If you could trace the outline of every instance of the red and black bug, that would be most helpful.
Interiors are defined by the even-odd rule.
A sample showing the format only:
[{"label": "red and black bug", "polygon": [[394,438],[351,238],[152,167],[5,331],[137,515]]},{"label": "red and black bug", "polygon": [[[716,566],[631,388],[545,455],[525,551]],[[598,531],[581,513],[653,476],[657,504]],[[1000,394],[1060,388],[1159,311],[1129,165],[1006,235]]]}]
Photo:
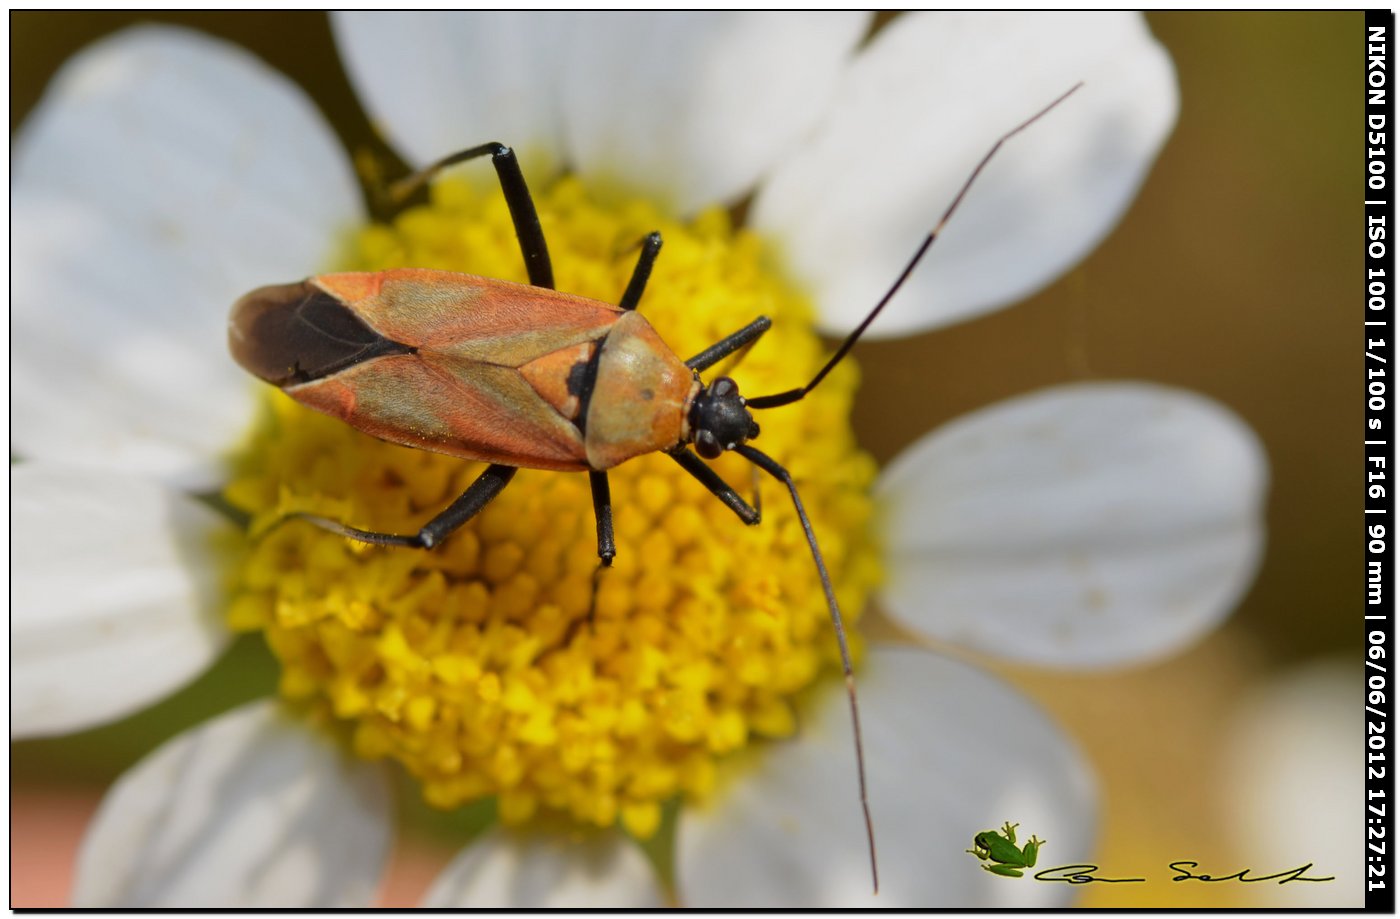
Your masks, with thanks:
[{"label": "red and black bug", "polygon": [[406,268],[380,272],[328,274],[254,290],[234,304],[229,325],[230,352],[243,367],[302,403],[383,440],[490,464],[460,497],[410,536],[368,531],[310,514],[289,515],[350,538],[382,546],[432,548],[468,521],[507,486],[519,467],[589,473],[602,567],[616,557],[607,470],[640,454],[663,451],[749,525],[760,523],[760,512],[702,461],[733,450],[787,488],[815,562],[841,652],[855,736],[859,787],[876,890],[878,881],[853,669],[832,584],[793,478],[784,467],[749,443],[760,434],[751,412],[802,400],[842,360],[921,260],[978,175],[1000,146],[1076,90],[1077,86],[1000,138],[984,156],[887,292],[809,382],[797,389],[745,399],[728,376],[703,384],[699,373],[759,339],[772,323],[763,316],[683,362],[636,310],[663,242],[656,232],[646,237],[630,281],[617,306],[555,291],[551,263],[539,219],[514,153],[497,142],[449,155],[399,184],[410,192],[447,167],[479,157],[491,157],[510,211],[530,279],[529,285],[443,271]]}]

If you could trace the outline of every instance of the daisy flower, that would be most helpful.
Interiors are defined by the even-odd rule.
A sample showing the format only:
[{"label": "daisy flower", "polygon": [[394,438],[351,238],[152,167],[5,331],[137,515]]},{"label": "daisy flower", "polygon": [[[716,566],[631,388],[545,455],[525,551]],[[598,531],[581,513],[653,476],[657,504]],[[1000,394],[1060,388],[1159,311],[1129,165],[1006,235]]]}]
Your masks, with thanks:
[{"label": "daisy flower", "polygon": [[[1135,383],[1066,385],[986,408],[926,436],[877,475],[847,426],[858,369],[846,361],[808,398],[765,419],[763,443],[797,478],[849,621],[873,598],[914,642],[854,638],[883,889],[872,900],[844,697],[822,594],[793,511],[771,494],[760,527],[747,528],[663,457],[640,457],[613,472],[619,561],[598,586],[596,623],[585,629],[594,566],[592,516],[583,477],[525,470],[489,508],[434,552],[370,549],[301,523],[247,536],[290,510],[409,533],[463,489],[474,464],[375,442],[248,379],[224,352],[227,309],[246,290],[331,270],[436,267],[520,280],[525,273],[500,193],[479,163],[437,181],[430,202],[370,226],[345,152],[301,92],[245,52],[186,30],[141,27],[103,41],[70,60],[16,140],[13,188],[14,470],[13,737],[70,732],[123,716],[178,688],[217,658],[235,631],[261,631],[281,667],[279,697],[228,712],[157,749],[110,790],[82,848],[74,901],[82,906],[350,906],[370,904],[391,844],[390,770],[401,767],[443,809],[491,798],[498,820],[449,865],[426,897],[435,906],[1059,905],[1070,897],[1062,885],[1014,884],[979,871],[964,852],[975,833],[1014,818],[1050,841],[1057,862],[1088,857],[1095,823],[1093,779],[1077,750],[1032,703],[975,666],[925,648],[932,641],[1057,668],[1119,665],[1172,653],[1223,618],[1249,582],[1261,551],[1265,461],[1249,429],[1220,406],[1182,391]],[[536,194],[561,290],[617,301],[644,233],[659,229],[667,242],[640,309],[682,356],[766,313],[775,327],[731,372],[751,394],[805,382],[828,353],[813,327],[840,335],[871,308],[994,139],[1080,80],[1086,87],[999,154],[872,334],[911,334],[1001,307],[1042,287],[1088,252],[1124,212],[1176,117],[1173,67],[1138,15],[905,15],[876,33],[862,14],[349,15],[332,20],[352,80],[384,135],[414,164],[493,139],[515,146]],[[674,856],[657,869],[636,841],[674,830]],[[750,472],[727,456],[714,469],[745,492]],[[753,194],[744,227],[732,227],[727,207]]]}]

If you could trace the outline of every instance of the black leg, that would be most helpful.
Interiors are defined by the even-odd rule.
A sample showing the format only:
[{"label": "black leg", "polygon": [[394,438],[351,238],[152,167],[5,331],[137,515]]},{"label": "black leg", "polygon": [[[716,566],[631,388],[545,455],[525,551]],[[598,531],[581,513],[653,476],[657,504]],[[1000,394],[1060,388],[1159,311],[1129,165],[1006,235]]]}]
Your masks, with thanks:
[{"label": "black leg", "polygon": [[513,150],[503,144],[492,142],[452,154],[393,184],[390,189],[391,200],[401,202],[416,191],[443,169],[471,159],[489,155],[497,171],[500,184],[511,214],[531,285],[553,289],[554,281],[546,242],[535,206]]},{"label": "black leg", "polygon": [[597,552],[602,567],[610,567],[616,554],[613,532],[613,520],[609,486],[606,472],[590,471],[589,475],[596,520],[597,538]]},{"label": "black leg", "polygon": [[641,252],[628,285],[618,305],[621,309],[629,311],[636,309],[643,294],[662,244],[662,238],[659,232],[651,232],[640,242]]},{"label": "black leg", "polygon": [[771,327],[771,319],[761,316],[748,325],[718,342],[686,361],[686,367],[696,371],[703,371],[730,354],[753,343]]},{"label": "black leg", "polygon": [[597,551],[600,561],[592,576],[590,599],[586,618],[570,623],[559,643],[559,647],[568,647],[581,624],[585,622],[591,627],[596,617],[597,598],[603,571],[611,567],[616,554],[613,531],[613,520],[609,485],[606,472],[590,471],[590,483],[595,511],[597,534]]},{"label": "black leg", "polygon": [[517,471],[515,467],[493,464],[485,470],[460,497],[421,528],[417,534],[410,536],[374,532],[348,526],[321,516],[304,513],[289,514],[281,522],[300,519],[345,537],[377,545],[428,549],[434,547],[478,513],[505,488]]},{"label": "black leg", "polygon": [[[762,520],[759,508],[750,505],[709,466],[697,456],[684,447],[668,453],[682,468],[699,481],[713,494],[732,510],[748,525],[756,525]],[[757,493],[754,502],[757,503]]]}]

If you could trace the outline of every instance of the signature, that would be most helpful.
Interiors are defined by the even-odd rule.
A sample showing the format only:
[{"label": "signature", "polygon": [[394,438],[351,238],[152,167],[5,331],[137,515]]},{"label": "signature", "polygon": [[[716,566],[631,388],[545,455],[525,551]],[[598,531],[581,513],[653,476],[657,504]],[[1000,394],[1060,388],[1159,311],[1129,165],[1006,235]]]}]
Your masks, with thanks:
[{"label": "signature", "polygon": [[[1169,863],[1168,867],[1177,873],[1170,879],[1174,882],[1195,881],[1214,883],[1225,881],[1236,881],[1244,883],[1276,881],[1279,885],[1293,881],[1322,882],[1335,880],[1335,876],[1321,877],[1309,877],[1304,874],[1315,866],[1310,862],[1298,867],[1267,875],[1253,876],[1253,868],[1244,868],[1232,874],[1219,876],[1203,873],[1195,873],[1191,870],[1201,867],[1197,861],[1182,860]],[[1146,877],[1104,877],[1097,874],[1100,869],[1098,865],[1085,863],[1059,866],[1038,871],[1033,876],[1036,880],[1071,884],[1102,883],[1123,883],[1146,882]]]}]

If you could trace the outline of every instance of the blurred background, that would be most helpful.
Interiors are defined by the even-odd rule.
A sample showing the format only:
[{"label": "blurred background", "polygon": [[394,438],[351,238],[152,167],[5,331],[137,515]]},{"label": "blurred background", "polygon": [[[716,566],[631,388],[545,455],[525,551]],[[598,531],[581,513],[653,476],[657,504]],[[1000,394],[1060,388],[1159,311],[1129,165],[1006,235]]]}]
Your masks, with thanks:
[{"label": "blurred background", "polygon": [[[1183,99],[1178,125],[1127,218],[1090,258],[1042,294],[1016,307],[920,337],[864,344],[856,351],[865,378],[854,420],[862,442],[883,463],[926,431],[960,414],[1042,386],[1087,379],[1143,379],[1195,390],[1228,405],[1259,432],[1272,464],[1267,554],[1252,590],[1226,626],[1171,660],[1129,670],[1068,675],[988,663],[1044,706],[1080,744],[1100,776],[1103,796],[1099,861],[1106,876],[1152,876],[1152,884],[1086,885],[1077,902],[1085,906],[1362,905],[1361,540],[1361,209],[1363,26],[1362,13],[1156,13],[1148,22],[1175,59]],[[272,691],[276,675],[256,639],[247,639],[184,693],[128,720],[73,737],[12,744],[12,907],[66,905],[75,848],[100,796],[117,775],[166,738],[220,710]],[[327,22],[321,14],[67,14],[11,13],[11,131],[18,129],[63,61],[88,42],[138,20],[189,25],[241,44],[299,83],[321,107],[350,150],[369,148],[388,156],[355,99],[337,58]],[[400,802],[404,831],[384,903],[410,906],[452,852],[450,819],[429,813],[409,794]],[[1220,876],[1251,867],[1258,876],[1315,862],[1309,876],[1336,876],[1325,884],[1170,883],[1167,863],[1181,858]]]}]

